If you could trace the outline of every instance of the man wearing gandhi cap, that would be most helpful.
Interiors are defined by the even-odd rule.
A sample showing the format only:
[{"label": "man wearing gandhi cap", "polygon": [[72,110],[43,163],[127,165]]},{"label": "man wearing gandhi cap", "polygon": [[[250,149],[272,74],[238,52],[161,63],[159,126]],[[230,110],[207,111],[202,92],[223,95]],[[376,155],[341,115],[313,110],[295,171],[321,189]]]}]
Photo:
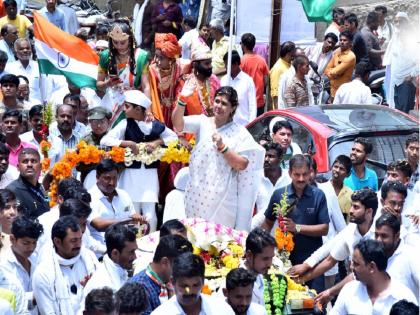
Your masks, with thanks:
[{"label": "man wearing gandhi cap", "polygon": [[182,106],[186,106],[186,111],[187,115],[198,115],[203,114],[207,116],[213,116],[213,104],[215,91],[220,87],[220,81],[216,76],[212,74],[212,55],[207,45],[199,44],[193,48],[191,57],[193,69],[193,73],[187,76],[185,83],[181,91],[178,101]]},{"label": "man wearing gandhi cap", "polygon": [[[176,134],[159,121],[145,122],[146,111],[151,105],[151,101],[143,93],[138,90],[129,90],[124,93],[124,108],[126,119],[123,120],[105,135],[101,141],[101,145],[108,146],[119,146],[124,148],[129,147],[136,156],[139,152],[137,144],[142,143],[146,144],[146,148],[149,153],[153,152],[159,145],[166,144],[177,139]],[[156,231],[157,222],[155,206],[158,201],[159,185],[157,170],[159,163],[158,161],[148,165],[135,161],[122,172],[119,181],[119,187],[127,191],[132,199],[136,211],[143,214],[149,223],[151,231]]]}]

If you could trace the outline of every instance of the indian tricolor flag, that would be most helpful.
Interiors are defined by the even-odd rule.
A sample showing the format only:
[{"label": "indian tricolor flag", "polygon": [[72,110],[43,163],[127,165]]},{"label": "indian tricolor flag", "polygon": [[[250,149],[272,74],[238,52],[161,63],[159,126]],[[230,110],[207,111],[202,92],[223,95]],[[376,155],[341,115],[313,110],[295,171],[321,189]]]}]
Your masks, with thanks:
[{"label": "indian tricolor flag", "polygon": [[45,74],[54,74],[63,75],[73,84],[80,88],[85,87],[96,89],[96,82],[97,78],[99,57],[88,44],[75,36],[63,31],[51,23],[45,18],[37,12],[33,10],[34,20],[34,25],[35,45],[40,73]]}]

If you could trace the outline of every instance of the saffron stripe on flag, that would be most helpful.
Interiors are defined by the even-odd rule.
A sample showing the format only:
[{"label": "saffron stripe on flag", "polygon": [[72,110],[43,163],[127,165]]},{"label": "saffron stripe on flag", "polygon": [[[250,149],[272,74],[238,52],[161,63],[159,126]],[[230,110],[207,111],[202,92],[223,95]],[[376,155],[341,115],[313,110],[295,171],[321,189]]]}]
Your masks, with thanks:
[{"label": "saffron stripe on flag", "polygon": [[99,61],[99,57],[90,46],[79,38],[63,31],[50,22],[39,13],[37,11],[33,11],[34,19],[34,34],[36,39],[43,42],[48,46],[66,54],[69,57],[84,63],[93,65],[97,65]]},{"label": "saffron stripe on flag", "polygon": [[[87,64],[78,60],[73,59],[63,53],[52,48],[48,46],[43,42],[35,38],[35,46],[39,63],[46,61],[48,61],[51,65],[42,69],[40,64],[40,72],[48,74],[62,74],[67,76],[67,73],[72,73],[73,78],[78,75],[90,78],[89,82],[90,82],[89,86],[95,89],[96,87],[96,81],[98,70],[98,65]],[[77,82],[73,83],[80,87],[85,87]],[[82,80],[79,82],[86,82],[86,80]]]}]

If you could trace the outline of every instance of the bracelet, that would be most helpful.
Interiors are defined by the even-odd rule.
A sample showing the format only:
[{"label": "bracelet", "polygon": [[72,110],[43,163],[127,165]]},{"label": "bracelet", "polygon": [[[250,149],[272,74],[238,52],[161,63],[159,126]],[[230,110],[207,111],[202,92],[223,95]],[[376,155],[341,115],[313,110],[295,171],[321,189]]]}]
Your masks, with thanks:
[{"label": "bracelet", "polygon": [[225,145],[224,148],[220,151],[223,155],[224,154],[229,150],[229,147]]},{"label": "bracelet", "polygon": [[185,105],[187,104],[179,99],[178,100],[177,105],[183,107],[187,106]]}]

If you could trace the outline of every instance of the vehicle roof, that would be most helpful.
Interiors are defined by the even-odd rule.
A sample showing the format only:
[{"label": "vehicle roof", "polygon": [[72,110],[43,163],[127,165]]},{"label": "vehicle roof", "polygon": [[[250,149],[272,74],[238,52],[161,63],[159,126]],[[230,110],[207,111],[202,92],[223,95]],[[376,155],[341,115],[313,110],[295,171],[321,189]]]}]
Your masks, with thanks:
[{"label": "vehicle roof", "polygon": [[417,129],[419,122],[413,117],[401,112],[382,105],[324,105],[320,106],[295,107],[286,110],[298,116],[307,116],[329,127],[337,132],[356,131],[381,131]]}]

